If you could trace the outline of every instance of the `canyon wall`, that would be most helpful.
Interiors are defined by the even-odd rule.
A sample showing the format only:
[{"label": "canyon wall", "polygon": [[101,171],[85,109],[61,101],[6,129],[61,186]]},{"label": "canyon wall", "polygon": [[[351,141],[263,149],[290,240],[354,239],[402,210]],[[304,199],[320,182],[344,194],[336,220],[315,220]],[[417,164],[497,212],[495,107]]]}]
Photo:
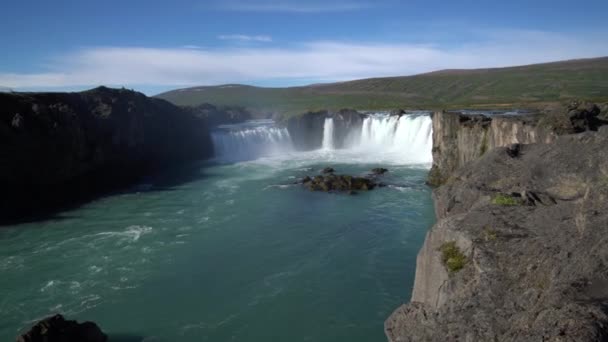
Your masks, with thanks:
[{"label": "canyon wall", "polygon": [[488,117],[461,115],[454,113],[436,113],[433,118],[435,160],[430,182],[439,186],[433,192],[438,222],[429,232],[418,255],[414,287],[410,303],[401,306],[385,321],[385,332],[390,342],[405,341],[604,341],[608,339],[608,251],[605,247],[608,225],[608,126],[600,127],[598,132],[587,131],[582,133],[559,136],[537,124],[539,117]]},{"label": "canyon wall", "polygon": [[538,125],[538,115],[485,116],[481,115],[463,115],[457,112],[434,112],[433,117],[433,166],[429,174],[429,184],[437,186],[447,181],[451,173],[468,162],[475,160],[485,153],[497,147],[506,146],[510,144],[548,143],[554,140],[556,134],[548,128],[543,128]]},{"label": "canyon wall", "polygon": [[140,177],[156,170],[184,162],[212,157],[213,150],[206,122],[163,100],[155,99],[133,91],[102,87],[79,93],[0,93],[0,184],[2,191],[0,198],[0,221],[29,218],[38,213],[72,203],[130,184]]}]

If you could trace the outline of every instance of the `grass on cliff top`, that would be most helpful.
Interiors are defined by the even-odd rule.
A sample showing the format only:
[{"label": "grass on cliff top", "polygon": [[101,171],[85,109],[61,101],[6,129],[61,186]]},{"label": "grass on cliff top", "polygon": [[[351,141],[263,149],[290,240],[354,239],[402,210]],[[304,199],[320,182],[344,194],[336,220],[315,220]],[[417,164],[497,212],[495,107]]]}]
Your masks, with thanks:
[{"label": "grass on cliff top", "polygon": [[206,103],[222,106],[231,105],[244,107],[258,112],[283,114],[287,116],[312,110],[351,108],[362,110],[379,110],[400,108],[412,109],[504,108],[527,107],[579,98],[599,102],[608,101],[608,57],[578,60],[505,68],[465,70],[447,70],[412,76],[365,79],[347,82],[284,88],[265,88],[242,85],[233,85],[198,87],[170,91],[156,96],[179,105],[195,105]]},{"label": "grass on cliff top", "polygon": [[455,241],[451,241],[445,243],[441,245],[440,250],[442,257],[442,262],[445,267],[450,274],[460,271],[466,265],[467,259],[460,249],[456,244]]}]

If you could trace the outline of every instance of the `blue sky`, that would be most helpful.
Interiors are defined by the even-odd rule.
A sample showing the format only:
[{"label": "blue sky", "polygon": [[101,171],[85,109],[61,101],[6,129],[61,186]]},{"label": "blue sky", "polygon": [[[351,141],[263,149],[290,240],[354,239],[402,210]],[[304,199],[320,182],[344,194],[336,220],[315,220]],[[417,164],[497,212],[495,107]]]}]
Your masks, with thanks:
[{"label": "blue sky", "polygon": [[0,13],[0,85],[23,90],[77,90],[101,84],[134,88],[149,94],[184,86],[244,83],[265,86],[285,86],[383,76],[409,75],[447,68],[497,67],[576,58],[608,56],[608,1],[513,0],[507,1],[417,1],[314,0],[306,1],[282,0],[166,1],[114,0],[96,1],[34,1],[22,0],[3,3]]}]

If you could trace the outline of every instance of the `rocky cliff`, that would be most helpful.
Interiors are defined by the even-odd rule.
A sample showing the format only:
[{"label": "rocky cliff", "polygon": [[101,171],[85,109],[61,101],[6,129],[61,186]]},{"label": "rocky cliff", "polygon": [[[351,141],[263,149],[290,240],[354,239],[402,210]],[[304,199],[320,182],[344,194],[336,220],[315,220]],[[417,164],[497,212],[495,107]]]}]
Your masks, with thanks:
[{"label": "rocky cliff", "polygon": [[336,112],[325,111],[311,112],[305,113],[288,118],[284,123],[289,132],[296,149],[304,151],[313,150],[321,148],[322,144],[325,120],[327,118],[333,118],[334,122],[334,137],[336,148],[342,148],[349,132],[353,129],[360,129],[365,115],[353,110],[347,109],[343,109]]},{"label": "rocky cliff", "polygon": [[212,146],[206,122],[163,100],[149,98],[138,92],[100,87],[92,90],[79,93],[0,93],[0,185],[2,189],[0,200],[0,221],[25,218],[40,212],[50,210],[129,184],[141,176],[158,169],[178,163],[207,158],[212,155]]},{"label": "rocky cliff", "polygon": [[253,114],[244,108],[236,107],[217,107],[210,104],[200,104],[202,105],[191,107],[181,107],[186,111],[199,118],[203,119],[210,127],[228,124],[236,124],[253,119]]},{"label": "rocky cliff", "polygon": [[433,166],[429,174],[428,181],[430,185],[438,186],[446,182],[451,174],[460,167],[479,158],[485,153],[497,147],[507,146],[513,144],[550,143],[559,135],[584,132],[588,130],[595,131],[603,125],[608,124],[608,105],[604,104],[598,106],[592,103],[576,101],[565,105],[554,105],[536,113],[531,113],[520,115],[467,115],[457,112],[434,112],[433,117]]},{"label": "rocky cliff", "polygon": [[[425,242],[418,255],[415,279],[411,302],[397,309],[385,323],[385,332],[390,341],[608,341],[608,250],[605,246],[608,232],[608,152],[605,147],[608,142],[608,127],[587,124],[587,129],[600,131],[557,136],[553,131],[532,123],[543,121],[537,117],[491,118],[444,113],[434,115],[435,156],[434,177],[443,185],[433,191],[438,222],[428,233]],[[581,113],[570,111],[568,117],[575,128]],[[510,143],[534,143],[528,145]]]},{"label": "rocky cliff", "polygon": [[538,125],[539,115],[515,115],[503,116],[465,115],[455,112],[435,112],[433,116],[433,166],[429,174],[429,184],[436,186],[440,185],[446,181],[450,174],[465,164],[478,158],[488,151],[498,147],[506,146],[510,144],[549,143],[557,136],[552,130]]}]

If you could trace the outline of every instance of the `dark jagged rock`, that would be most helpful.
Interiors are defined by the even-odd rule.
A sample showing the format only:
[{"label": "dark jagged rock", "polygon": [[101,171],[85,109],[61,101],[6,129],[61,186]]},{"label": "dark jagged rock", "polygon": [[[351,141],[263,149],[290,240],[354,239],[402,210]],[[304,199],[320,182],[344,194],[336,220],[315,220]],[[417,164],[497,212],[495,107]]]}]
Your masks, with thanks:
[{"label": "dark jagged rock", "polygon": [[108,338],[95,323],[89,322],[79,323],[73,320],[66,320],[60,314],[47,318],[39,322],[35,325],[26,333],[20,336],[15,340],[18,342],[107,342]]},{"label": "dark jagged rock", "polygon": [[402,109],[394,109],[396,110],[392,110],[390,113],[391,116],[397,116],[401,117],[401,116],[406,114],[406,111]]},{"label": "dark jagged rock", "polygon": [[322,175],[323,174],[327,174],[332,173],[336,172],[334,171],[336,170],[330,167],[327,167],[321,170]]},{"label": "dark jagged rock", "polygon": [[373,189],[378,185],[375,181],[371,179],[363,177],[356,177],[348,175],[336,175],[330,172],[329,174],[319,175],[312,178],[307,177],[302,180],[302,184],[311,191],[338,192],[368,191]]},{"label": "dark jagged rock", "polygon": [[578,133],[583,132],[587,130],[595,131],[604,123],[598,117],[601,111],[599,107],[592,103],[573,103],[569,108],[568,117],[571,123],[574,133]]},{"label": "dark jagged rock", "polygon": [[371,171],[373,175],[382,175],[389,171],[385,168],[375,168],[371,170]]},{"label": "dark jagged rock", "polygon": [[345,142],[349,133],[353,130],[360,129],[365,115],[350,109],[343,109],[336,112],[324,111],[310,112],[294,116],[288,119],[285,124],[289,132],[295,147],[299,150],[313,150],[321,148],[322,144],[324,124],[326,118],[333,118],[334,122],[334,141],[337,149],[344,147]]},{"label": "dark jagged rock", "polygon": [[332,114],[334,121],[334,141],[336,145],[336,148],[344,148],[346,143],[347,138],[352,131],[358,131],[361,129],[365,115],[362,114],[355,110],[349,109],[344,109]]},{"label": "dark jagged rock", "polygon": [[211,157],[213,152],[212,142],[205,122],[166,101],[148,97],[133,91],[100,87],[92,90],[78,93],[0,93],[0,185],[2,192],[0,199],[0,221],[22,220],[38,213],[52,211],[69,204],[85,201],[97,195],[130,185],[148,173],[177,164]]},{"label": "dark jagged rock", "polygon": [[[608,229],[608,128],[602,127],[598,131],[557,137],[552,143],[521,145],[492,149],[476,160],[471,160],[445,176],[450,180],[433,192],[438,221],[428,233],[417,259],[416,273],[411,302],[397,309],[385,323],[385,332],[390,342],[427,341],[574,341],[587,342],[608,340],[608,249],[605,244]],[[442,253],[449,244],[458,258],[458,269],[449,268]],[[511,129],[499,134],[512,137]],[[446,132],[433,132],[445,137]]]},{"label": "dark jagged rock", "polygon": [[238,107],[221,107],[219,108],[210,104],[203,104],[195,107],[184,107],[184,109],[192,114],[205,120],[209,126],[217,126],[227,124],[234,124],[253,119],[253,115],[247,109]]},{"label": "dark jagged rock", "polygon": [[555,104],[548,106],[544,109],[543,114],[539,121],[540,125],[550,129],[559,135],[578,133],[589,130],[594,131],[598,130],[600,126],[608,125],[608,118],[605,111],[606,104],[597,105],[593,103],[577,100],[566,105],[562,104]]},{"label": "dark jagged rock", "polygon": [[285,123],[293,142],[295,148],[299,150],[306,151],[318,149],[322,146],[323,131],[325,119],[330,114],[326,111],[320,111],[316,112],[309,112],[289,118]]}]

